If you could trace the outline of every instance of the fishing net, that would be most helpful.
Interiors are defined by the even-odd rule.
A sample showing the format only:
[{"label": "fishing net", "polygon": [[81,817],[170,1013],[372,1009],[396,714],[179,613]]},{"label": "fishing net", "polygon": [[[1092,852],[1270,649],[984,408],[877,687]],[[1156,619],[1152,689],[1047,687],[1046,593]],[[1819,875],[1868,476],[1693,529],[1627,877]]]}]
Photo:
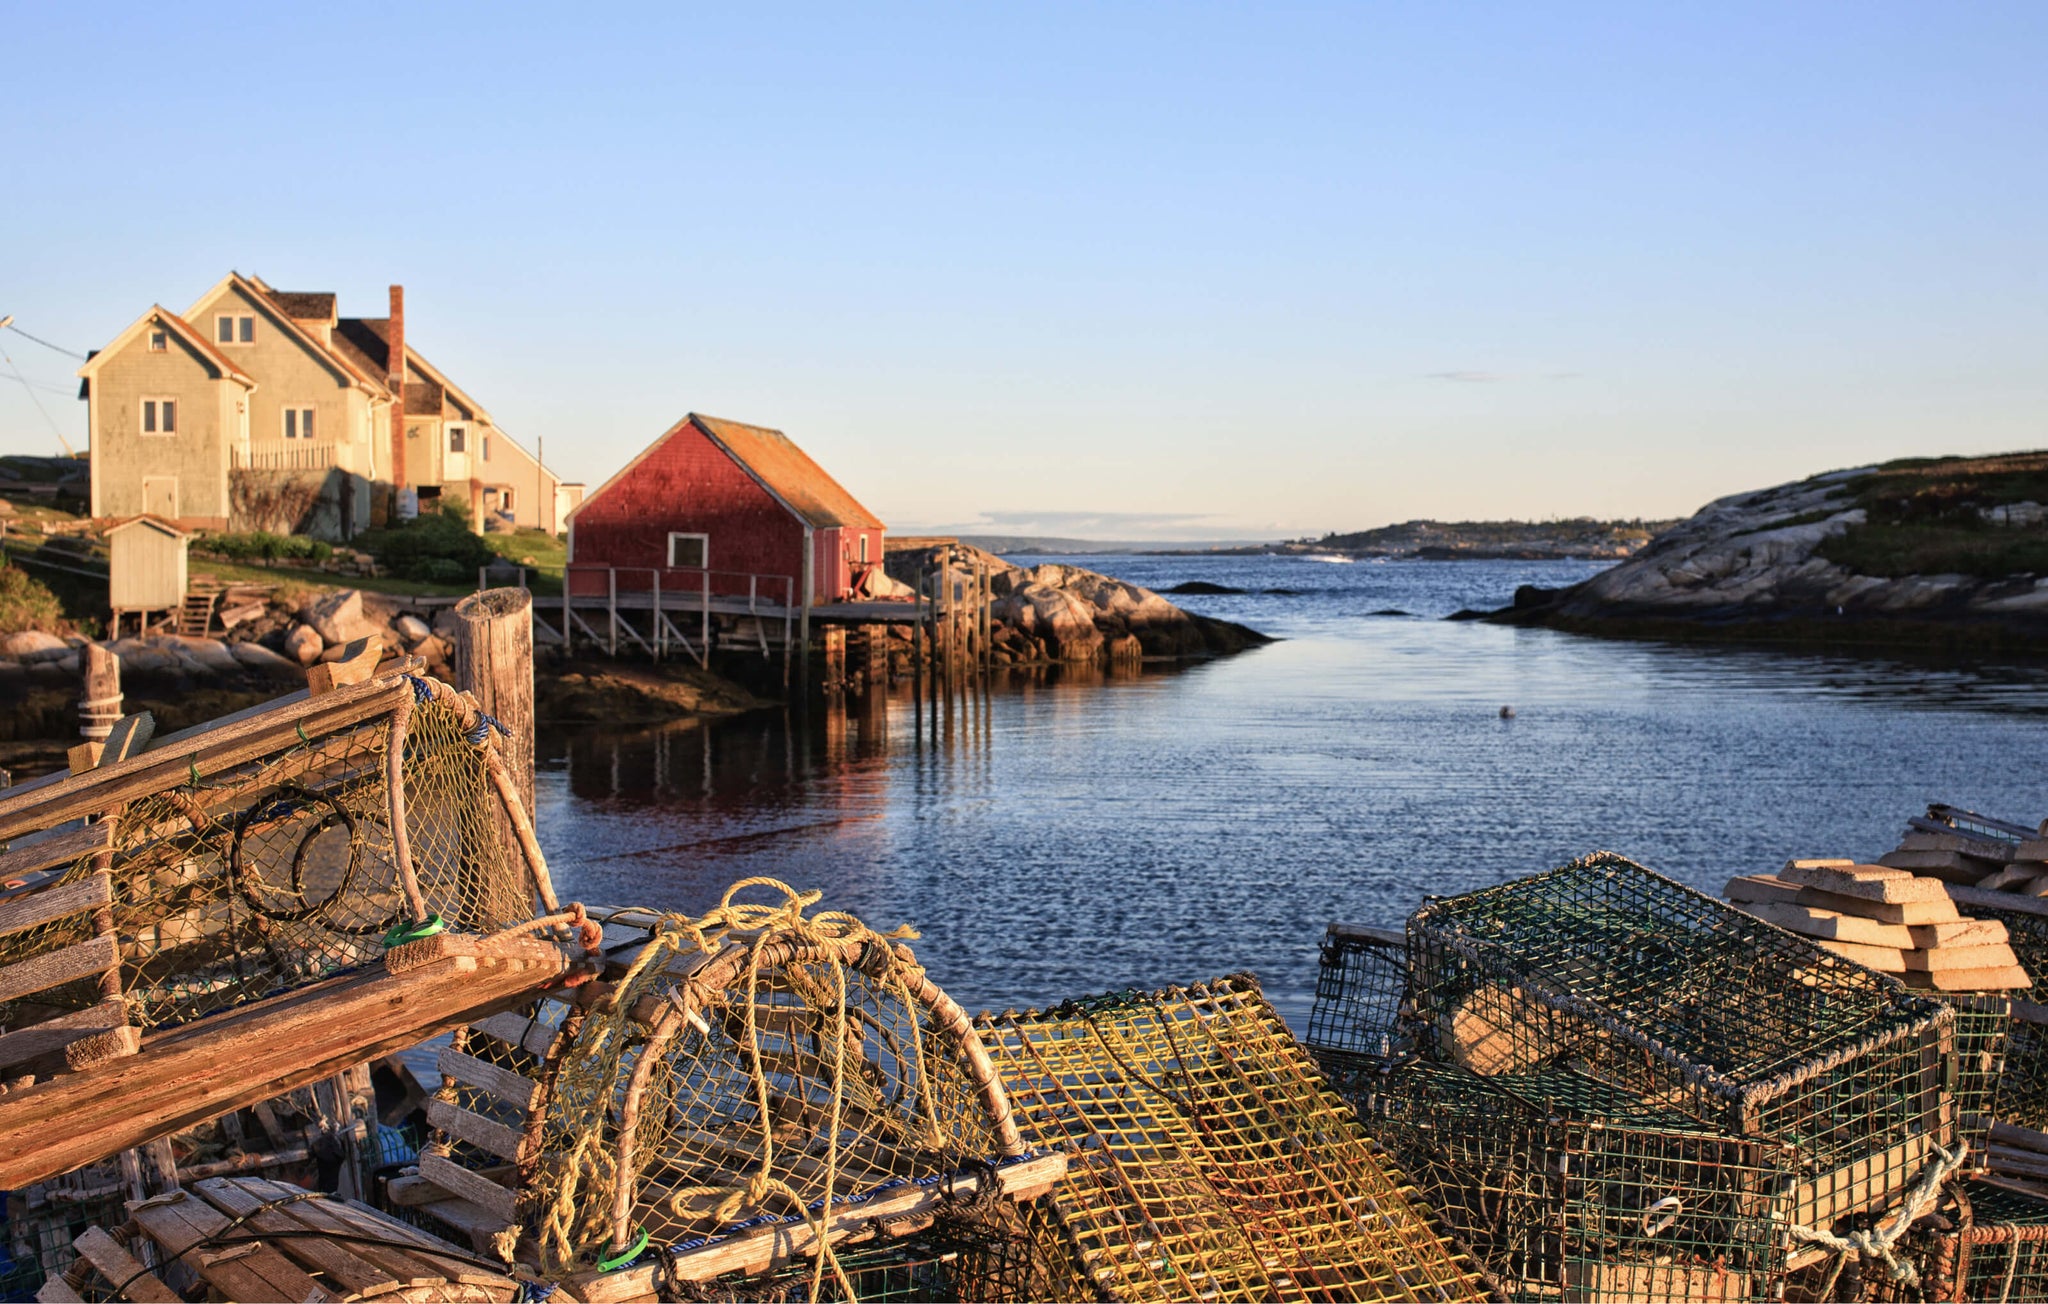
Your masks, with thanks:
[{"label": "fishing net", "polygon": [[[809,911],[818,899],[763,878],[735,883],[716,909],[699,918],[641,912],[640,940],[620,944],[617,912],[607,931],[609,989],[602,1001],[562,1034],[562,1046],[542,1097],[523,1213],[546,1277],[618,1271],[652,1257],[660,1281],[703,1281],[707,1264],[760,1275],[788,1256],[791,1239],[806,1234],[824,1247],[804,1273],[806,1292],[868,1298],[832,1245],[856,1215],[879,1225],[968,1169],[984,1173],[979,1202],[939,1201],[956,1239],[978,1224],[999,1170],[1025,1154],[994,1071],[964,1012],[928,979],[907,946],[908,929],[882,935],[847,914]],[[764,904],[737,899],[755,889],[773,898]]]},{"label": "fishing net", "polygon": [[1026,1212],[1049,1277],[1047,1297],[1061,1299],[1483,1299],[1486,1285],[1470,1260],[1449,1243],[1412,1188],[1332,1092],[1248,975],[1236,975],[1207,985],[1100,997],[1038,1012],[984,1016],[979,1025],[1009,1091],[1023,1137],[1034,1145],[1076,1151],[1067,1179]]},{"label": "fishing net", "polygon": [[1816,1228],[1893,1200],[1932,1163],[1954,1154],[1955,1015],[1950,1008],[1613,854],[1600,853],[1545,874],[1422,907],[1408,923],[1417,1034],[1431,1058],[1491,1077],[1567,1067],[1658,1107],[1689,1115],[1720,1132],[1790,1148],[1799,1182],[1812,1193],[1794,1207]]},{"label": "fishing net", "polygon": [[39,794],[54,824],[82,816],[111,824],[105,850],[89,852],[20,888],[12,899],[60,902],[104,872],[108,889],[99,900],[0,939],[0,975],[74,971],[102,950],[119,963],[29,991],[0,1006],[0,1021],[14,1029],[118,998],[132,1026],[163,1028],[375,962],[389,945],[442,928],[485,933],[532,917],[535,891],[552,907],[544,869],[519,836],[526,819],[505,781],[491,722],[469,697],[433,680],[397,674],[164,740],[133,761],[83,773]]}]

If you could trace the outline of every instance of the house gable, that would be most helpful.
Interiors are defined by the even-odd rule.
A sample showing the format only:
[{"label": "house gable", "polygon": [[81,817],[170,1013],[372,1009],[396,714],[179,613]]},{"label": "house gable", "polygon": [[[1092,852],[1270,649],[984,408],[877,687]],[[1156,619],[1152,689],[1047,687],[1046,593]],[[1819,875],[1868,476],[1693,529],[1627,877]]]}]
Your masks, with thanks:
[{"label": "house gable", "polygon": [[[261,317],[278,337],[287,341],[334,378],[335,384],[381,393],[381,388],[374,379],[358,371],[341,353],[317,340],[261,285],[232,272],[203,295],[185,315],[202,331],[212,332],[216,317],[225,314],[237,316],[252,315]],[[270,342],[260,338],[248,345],[236,343],[224,347],[230,356],[245,349],[275,356],[275,349],[261,347]]]}]

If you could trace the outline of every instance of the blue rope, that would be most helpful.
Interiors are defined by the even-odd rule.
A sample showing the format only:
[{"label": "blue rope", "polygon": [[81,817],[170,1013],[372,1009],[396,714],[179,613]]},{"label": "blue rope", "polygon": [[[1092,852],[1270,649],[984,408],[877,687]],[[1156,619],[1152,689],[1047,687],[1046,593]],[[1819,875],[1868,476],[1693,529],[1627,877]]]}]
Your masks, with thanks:
[{"label": "blue rope", "polygon": [[432,699],[434,693],[431,686],[425,679],[408,674],[403,677],[412,683],[416,704],[424,704]]},{"label": "blue rope", "polygon": [[523,1304],[540,1304],[556,1293],[559,1288],[556,1283],[524,1282],[516,1298]]},{"label": "blue rope", "polygon": [[509,728],[498,719],[487,712],[479,710],[477,720],[465,734],[465,738],[471,745],[480,747],[485,744],[490,730],[495,728],[502,737],[511,737]]}]

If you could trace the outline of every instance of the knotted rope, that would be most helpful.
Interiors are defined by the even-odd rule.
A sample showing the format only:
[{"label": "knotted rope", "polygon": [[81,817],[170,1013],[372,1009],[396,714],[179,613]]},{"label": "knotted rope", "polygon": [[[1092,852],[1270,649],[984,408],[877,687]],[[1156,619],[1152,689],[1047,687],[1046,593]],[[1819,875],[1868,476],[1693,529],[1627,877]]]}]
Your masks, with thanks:
[{"label": "knotted rope", "polygon": [[1785,1232],[1800,1243],[1819,1245],[1842,1256],[1853,1251],[1866,1261],[1874,1259],[1884,1262],[1892,1280],[1909,1287],[1919,1284],[1918,1267],[1894,1254],[1893,1246],[1915,1222],[1927,1214],[1938,1200],[1943,1183],[1959,1169],[1967,1156],[1968,1145],[1960,1142],[1952,1149],[1933,1146],[1934,1160],[1906,1192],[1898,1208],[1867,1231],[1852,1231],[1843,1236],[1788,1221],[1783,1223]]}]

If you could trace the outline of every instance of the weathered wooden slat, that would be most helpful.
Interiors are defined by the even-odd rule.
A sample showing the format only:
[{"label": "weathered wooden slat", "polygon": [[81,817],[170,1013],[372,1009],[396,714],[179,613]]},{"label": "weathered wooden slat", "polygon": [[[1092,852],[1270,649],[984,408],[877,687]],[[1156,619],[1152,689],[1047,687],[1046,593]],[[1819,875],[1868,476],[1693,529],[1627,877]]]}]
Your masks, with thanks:
[{"label": "weathered wooden slat", "polygon": [[1332,922],[1327,927],[1328,935],[1335,938],[1365,941],[1373,944],[1392,947],[1406,947],[1406,935],[1403,931],[1375,926]]},{"label": "weathered wooden slat", "polygon": [[[316,1232],[347,1248],[392,1279],[406,1287],[433,1286],[453,1279],[466,1265],[393,1244],[396,1222],[381,1215],[363,1222],[341,1199],[323,1196],[295,1200],[279,1207],[302,1230]],[[302,1189],[259,1179],[239,1179],[245,1193],[262,1201],[274,1201],[298,1195]]]},{"label": "weathered wooden slat", "polygon": [[0,1188],[21,1188],[176,1130],[313,1083],[516,1003],[553,984],[568,965],[560,953],[553,964],[486,958],[472,971],[457,975],[451,965],[399,974],[370,970],[323,981],[198,1022],[146,1035],[140,1053],[88,1074],[63,1075],[0,1098],[0,1134],[10,1140],[0,1151]]},{"label": "weathered wooden slat", "polygon": [[361,1235],[377,1237],[385,1251],[412,1263],[415,1271],[432,1272],[445,1281],[488,1285],[514,1289],[517,1283],[502,1273],[476,1263],[460,1247],[412,1227],[358,1201],[338,1198],[321,1202],[318,1210]]},{"label": "weathered wooden slat", "polygon": [[[665,1274],[670,1280],[706,1281],[730,1272],[758,1273],[796,1256],[815,1252],[817,1236],[809,1223],[763,1226],[694,1251],[666,1256],[658,1262],[607,1274],[589,1272],[574,1275],[565,1283],[584,1304],[603,1304],[650,1297]],[[946,1198],[945,1183],[924,1187],[908,1187],[835,1212],[824,1227],[827,1242],[837,1241],[874,1221],[904,1218],[937,1208]],[[997,1169],[996,1177],[1002,1196],[1015,1200],[1029,1199],[1047,1190],[1066,1173],[1067,1155],[1056,1152]],[[962,1174],[957,1180],[957,1189],[962,1195],[979,1190],[980,1174]]]},{"label": "weathered wooden slat", "polygon": [[221,1177],[196,1183],[192,1190],[229,1217],[242,1219],[242,1226],[261,1233],[295,1233],[278,1239],[275,1247],[309,1270],[322,1272],[351,1295],[372,1292],[411,1284],[353,1252],[353,1246],[298,1234],[305,1225],[288,1215],[283,1208],[263,1210],[266,1200]]},{"label": "weathered wooden slat", "polygon": [[199,732],[187,731],[160,741],[137,756],[85,772],[17,786],[0,795],[0,842],[108,809],[188,781],[194,765],[203,777],[232,768],[276,748],[296,744],[300,728],[310,735],[348,727],[389,711],[413,691],[401,677],[387,676],[318,697],[282,701],[246,718],[216,722]]},{"label": "weathered wooden slat", "polygon": [[85,1304],[83,1297],[71,1287],[62,1275],[56,1275],[48,1278],[38,1290],[36,1298],[42,1304]]},{"label": "weathered wooden slat", "polygon": [[111,905],[111,893],[108,873],[100,872],[71,883],[0,901],[0,936],[10,935],[83,911]]},{"label": "weathered wooden slat", "polygon": [[233,1254],[212,1253],[191,1247],[204,1244],[226,1227],[229,1219],[201,1200],[180,1191],[160,1202],[145,1201],[132,1207],[130,1215],[170,1257],[182,1257],[207,1283],[232,1300],[328,1301],[336,1298],[295,1264],[268,1246]]},{"label": "weathered wooden slat", "polygon": [[1980,888],[1951,884],[1947,888],[1950,898],[1956,903],[1974,907],[2037,915],[2048,916],[2048,898],[2039,898],[2013,892],[1988,891]]},{"label": "weathered wooden slat", "polygon": [[90,1227],[75,1240],[74,1247],[120,1294],[120,1298],[144,1304],[182,1304],[182,1300],[102,1228]]},{"label": "weathered wooden slat", "polygon": [[112,844],[113,824],[102,822],[54,834],[0,853],[0,883],[54,867],[66,866],[110,848]]},{"label": "weathered wooden slat", "polygon": [[553,1048],[559,1029],[537,1019],[530,1019],[515,1012],[503,1012],[471,1024],[471,1029],[483,1033],[508,1046],[521,1049],[538,1057],[545,1057]]},{"label": "weathered wooden slat", "polygon": [[426,1181],[458,1197],[478,1206],[509,1225],[517,1220],[517,1200],[514,1192],[468,1170],[442,1156],[428,1152],[420,1156],[419,1174]]},{"label": "weathered wooden slat", "polygon": [[427,1117],[429,1125],[511,1162],[518,1162],[521,1157],[522,1132],[449,1103],[436,1100],[428,1104]]},{"label": "weathered wooden slat", "polygon": [[521,1110],[530,1110],[537,1087],[533,1081],[488,1062],[451,1049],[442,1050],[436,1063],[443,1076],[477,1088]]},{"label": "weathered wooden slat", "polygon": [[79,1039],[127,1025],[127,1010],[121,1001],[104,1001],[86,1009],[68,1013],[0,1035],[0,1069],[60,1050]]},{"label": "weathered wooden slat", "polygon": [[122,717],[112,727],[103,747],[99,762],[103,765],[124,760],[145,750],[155,731],[155,719],[150,711],[142,711]]},{"label": "weathered wooden slat", "polygon": [[0,1001],[9,1001],[79,979],[104,973],[118,963],[118,949],[112,936],[99,936],[63,949],[23,960],[0,970]]},{"label": "weathered wooden slat", "polygon": [[345,645],[336,659],[319,663],[309,668],[307,674],[308,692],[316,697],[344,687],[369,680],[382,656],[381,640],[362,638]]}]

